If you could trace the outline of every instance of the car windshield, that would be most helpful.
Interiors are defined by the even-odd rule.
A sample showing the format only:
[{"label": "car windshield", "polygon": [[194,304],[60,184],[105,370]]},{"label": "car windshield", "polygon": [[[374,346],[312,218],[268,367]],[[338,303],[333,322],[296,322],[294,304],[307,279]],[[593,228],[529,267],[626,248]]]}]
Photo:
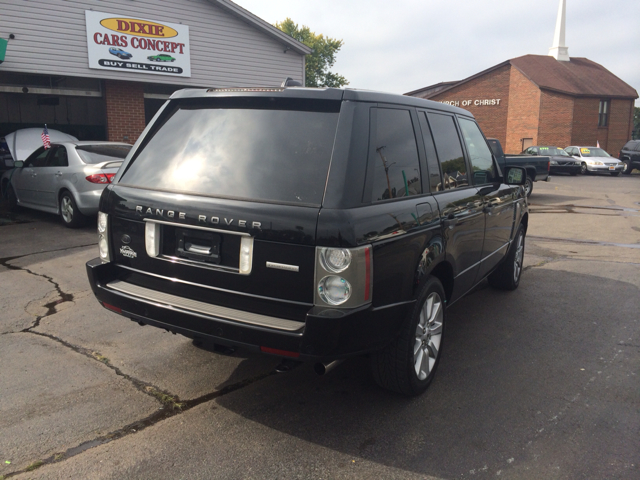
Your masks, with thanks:
[{"label": "car windshield", "polygon": [[260,98],[247,98],[187,99],[173,102],[173,106],[162,123],[145,142],[139,154],[131,161],[119,182],[124,185],[183,193],[299,204],[320,205],[323,198],[338,120],[340,101]]},{"label": "car windshield", "polygon": [[131,145],[119,145],[97,144],[95,145],[87,145],[77,146],[76,150],[84,163],[87,164],[97,164],[105,162],[122,161],[126,156],[132,147]]},{"label": "car windshield", "polygon": [[610,157],[610,155],[605,151],[601,148],[593,147],[581,147],[580,152],[583,157]]},{"label": "car windshield", "polygon": [[540,155],[563,156],[569,156],[563,149],[556,147],[539,147],[540,153]]}]

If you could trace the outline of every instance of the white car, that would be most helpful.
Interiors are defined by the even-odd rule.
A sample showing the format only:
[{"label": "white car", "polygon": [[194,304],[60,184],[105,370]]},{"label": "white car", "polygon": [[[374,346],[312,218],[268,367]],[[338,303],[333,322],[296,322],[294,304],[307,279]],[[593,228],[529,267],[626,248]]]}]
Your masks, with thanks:
[{"label": "white car", "polygon": [[625,166],[623,162],[610,155],[602,148],[589,146],[570,146],[563,149],[571,156],[581,161],[581,174],[587,174],[597,172],[608,172],[613,176],[617,176],[623,171]]}]

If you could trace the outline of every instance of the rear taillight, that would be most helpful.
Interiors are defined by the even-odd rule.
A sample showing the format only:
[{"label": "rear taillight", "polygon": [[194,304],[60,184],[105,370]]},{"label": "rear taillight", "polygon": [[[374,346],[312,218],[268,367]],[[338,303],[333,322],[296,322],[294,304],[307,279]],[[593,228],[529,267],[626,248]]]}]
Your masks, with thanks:
[{"label": "rear taillight", "polygon": [[101,173],[99,174],[93,174],[86,177],[86,180],[92,183],[101,184],[107,184],[111,183],[112,180],[115,175],[114,173],[105,174]]},{"label": "rear taillight", "polygon": [[342,308],[355,308],[371,302],[372,290],[372,278],[373,270],[371,245],[352,249],[316,247],[316,259],[315,280],[316,290],[314,304],[320,306],[330,306]]},{"label": "rear taillight", "polygon": [[547,167],[548,172],[550,172],[550,166],[551,162],[549,160]]}]

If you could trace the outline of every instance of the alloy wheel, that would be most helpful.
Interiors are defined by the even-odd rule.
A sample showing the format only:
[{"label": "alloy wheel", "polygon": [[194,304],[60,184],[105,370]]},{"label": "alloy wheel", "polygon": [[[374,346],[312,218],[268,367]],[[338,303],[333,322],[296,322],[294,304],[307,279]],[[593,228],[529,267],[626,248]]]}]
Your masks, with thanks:
[{"label": "alloy wheel", "polygon": [[514,259],[514,266],[513,271],[514,281],[518,282],[522,268],[523,261],[524,247],[524,235],[520,234],[517,240],[516,251]]},{"label": "alloy wheel", "polygon": [[74,213],[73,206],[69,197],[65,195],[61,200],[61,214],[63,219],[66,223],[70,223],[73,221],[73,217]]},{"label": "alloy wheel", "polygon": [[440,296],[437,292],[433,292],[427,298],[422,307],[418,324],[416,329],[414,347],[414,364],[415,372],[419,380],[426,379],[434,367],[439,353],[442,336],[443,326],[443,305]]}]

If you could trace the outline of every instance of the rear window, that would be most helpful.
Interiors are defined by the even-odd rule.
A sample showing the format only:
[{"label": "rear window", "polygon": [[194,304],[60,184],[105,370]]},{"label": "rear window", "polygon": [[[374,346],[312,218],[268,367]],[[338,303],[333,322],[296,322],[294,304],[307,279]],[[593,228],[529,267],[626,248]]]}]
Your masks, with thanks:
[{"label": "rear window", "polygon": [[203,99],[178,101],[133,160],[120,180],[121,184],[152,189],[213,196],[297,204],[320,205],[324,194],[341,102],[314,101],[297,99],[262,98]]},{"label": "rear window", "polygon": [[129,145],[106,145],[88,145],[76,146],[76,150],[82,160],[86,164],[97,164],[105,162],[122,161],[127,155],[132,147]]}]

